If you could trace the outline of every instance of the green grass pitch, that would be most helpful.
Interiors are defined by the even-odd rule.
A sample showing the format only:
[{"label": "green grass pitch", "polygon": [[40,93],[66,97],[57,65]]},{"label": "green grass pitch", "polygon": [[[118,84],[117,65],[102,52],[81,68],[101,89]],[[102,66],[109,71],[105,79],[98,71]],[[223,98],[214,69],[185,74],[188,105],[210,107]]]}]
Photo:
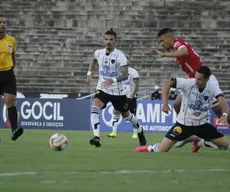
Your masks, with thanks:
[{"label": "green grass pitch", "polygon": [[[173,149],[168,153],[137,153],[133,151],[138,144],[138,140],[131,139],[132,133],[118,133],[118,138],[108,138],[105,132],[101,132],[102,147],[98,148],[89,145],[88,141],[92,137],[92,133],[88,131],[61,131],[68,139],[68,146],[64,151],[58,152],[52,150],[49,146],[49,137],[57,131],[53,130],[25,130],[24,135],[15,142],[10,140],[10,130],[2,129],[0,131],[1,140],[0,145],[0,192],[64,192],[154,192],[201,192],[205,191],[210,192],[226,192],[230,191],[230,151],[225,151],[205,148],[194,154],[191,152],[192,144],[190,143],[183,148]],[[148,144],[160,141],[163,135],[159,134],[147,133]]]}]

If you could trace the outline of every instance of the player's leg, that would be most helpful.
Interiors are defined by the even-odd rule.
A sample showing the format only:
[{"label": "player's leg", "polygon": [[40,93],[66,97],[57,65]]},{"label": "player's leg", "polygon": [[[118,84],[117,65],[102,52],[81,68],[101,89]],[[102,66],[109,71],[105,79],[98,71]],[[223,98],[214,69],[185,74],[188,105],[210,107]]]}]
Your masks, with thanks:
[{"label": "player's leg", "polygon": [[131,122],[133,126],[135,130],[136,128],[138,138],[139,140],[140,145],[142,146],[146,145],[146,141],[147,142],[146,138],[144,134],[144,130],[143,129],[140,125],[137,118],[134,114],[130,113],[130,111],[123,112],[121,111],[122,116],[125,120]]},{"label": "player's leg", "polygon": [[221,133],[212,125],[208,123],[205,124],[196,128],[195,133],[198,136],[203,139],[198,140],[194,143],[193,152],[197,152],[200,148],[201,147],[209,147],[219,149],[225,149],[229,148],[229,142],[227,138]]},{"label": "player's leg", "polygon": [[180,141],[179,141],[176,143],[175,143],[174,147],[178,148],[182,147],[186,144],[190,142],[195,142],[193,141],[197,139],[197,136],[193,135],[184,140]]},{"label": "player's leg", "polygon": [[[174,146],[177,148],[182,147],[186,144],[190,142],[194,142],[192,141],[197,137],[193,135],[184,140],[180,141],[177,142],[177,144],[176,142]],[[180,108],[182,99],[182,95],[178,95],[176,98],[176,100],[174,102],[173,107],[175,111],[177,114],[178,115],[180,111]]]},{"label": "player's leg", "polygon": [[114,138],[116,138],[117,134],[117,130],[118,122],[120,118],[120,112],[116,110],[114,110],[112,124],[112,132],[106,136]]},{"label": "player's leg", "polygon": [[90,115],[91,122],[91,126],[93,130],[94,137],[89,141],[91,145],[96,145],[94,146],[99,147],[101,146],[100,139],[100,120],[99,116],[100,110],[104,107],[105,107],[108,102],[108,94],[107,94],[102,91],[98,90],[96,93],[92,102],[91,111],[91,117]]},{"label": "player's leg", "polygon": [[131,114],[128,108],[127,98],[124,94],[124,96],[114,96],[111,101],[115,109],[121,112],[122,117],[127,121],[129,121],[133,125],[135,129],[137,129],[140,145],[145,145],[146,143],[146,139],[145,137],[143,128],[140,126],[137,117],[135,115]]},{"label": "player's leg", "polygon": [[[130,112],[134,115],[136,116],[137,101],[136,98],[128,98],[127,100]],[[138,138],[137,133],[137,128],[136,130],[134,126],[133,129],[133,133],[132,138],[134,139]]]},{"label": "player's leg", "polygon": [[174,145],[177,141],[183,140],[189,137],[191,134],[189,130],[189,127],[184,126],[178,123],[176,123],[168,132],[160,143],[156,143],[152,145],[146,146],[141,146],[137,147],[135,151],[138,152],[168,152]]},{"label": "player's leg", "polygon": [[2,72],[4,77],[3,84],[4,84],[2,92],[3,92],[4,100],[7,110],[9,119],[11,126],[12,131],[12,135],[11,139],[13,140],[17,140],[23,133],[23,128],[19,127],[18,129],[18,113],[16,107],[16,95],[17,91],[16,84],[16,79],[13,70],[11,69],[12,70]]}]

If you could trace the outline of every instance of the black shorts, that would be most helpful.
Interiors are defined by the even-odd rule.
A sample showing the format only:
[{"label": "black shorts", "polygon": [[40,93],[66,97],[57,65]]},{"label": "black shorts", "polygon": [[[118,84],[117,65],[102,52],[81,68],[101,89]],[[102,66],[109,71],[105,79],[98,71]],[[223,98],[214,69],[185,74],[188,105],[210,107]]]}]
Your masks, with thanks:
[{"label": "black shorts", "polygon": [[135,98],[127,98],[128,108],[129,109],[131,113],[136,114],[137,103],[137,99]]},{"label": "black shorts", "polygon": [[114,108],[115,109],[121,112],[125,112],[129,111],[127,100],[127,97],[124,95],[118,96],[120,95],[111,95],[104,92],[100,90],[97,90],[95,95],[94,98],[98,98],[99,99],[104,103],[104,107],[102,108],[105,108],[108,102],[111,102]]},{"label": "black shorts", "polygon": [[208,123],[198,126],[186,126],[176,122],[176,123],[168,132],[165,136],[167,138],[174,141],[181,141],[191,136],[191,135],[195,135],[206,140],[218,139],[224,136],[222,133],[218,132],[218,130],[212,125]]},{"label": "black shorts", "polygon": [[11,94],[16,95],[17,90],[16,85],[16,79],[13,69],[11,69],[7,71],[0,71],[0,94],[8,93]]}]

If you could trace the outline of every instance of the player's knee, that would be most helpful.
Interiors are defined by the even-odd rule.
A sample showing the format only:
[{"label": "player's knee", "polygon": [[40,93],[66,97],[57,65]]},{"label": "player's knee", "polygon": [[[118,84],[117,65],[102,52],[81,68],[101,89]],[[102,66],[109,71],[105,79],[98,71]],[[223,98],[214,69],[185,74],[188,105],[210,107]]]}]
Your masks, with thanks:
[{"label": "player's knee", "polygon": [[14,99],[5,99],[5,104],[7,108],[8,108],[12,107],[16,105],[16,100]]},{"label": "player's knee", "polygon": [[99,108],[100,109],[101,109],[105,106],[103,102],[99,99],[98,98],[94,98],[92,104],[92,106],[95,106]]},{"label": "player's knee", "polygon": [[216,145],[221,149],[228,149],[230,144],[227,138],[226,137],[222,137],[222,138],[212,140],[212,142]]},{"label": "player's knee", "polygon": [[128,111],[126,112],[122,112],[121,114],[123,119],[126,119],[124,120],[129,121],[131,117],[131,113]]}]

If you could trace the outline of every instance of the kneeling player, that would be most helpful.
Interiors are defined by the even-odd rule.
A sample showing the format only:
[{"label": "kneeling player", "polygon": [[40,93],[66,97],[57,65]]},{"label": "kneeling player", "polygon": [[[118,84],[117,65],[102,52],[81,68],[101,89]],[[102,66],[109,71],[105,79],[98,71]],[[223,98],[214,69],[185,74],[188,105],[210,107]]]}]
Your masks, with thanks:
[{"label": "kneeling player", "polygon": [[[170,109],[168,105],[168,94],[171,87],[177,88],[182,90],[182,102],[179,114],[178,115],[176,124],[170,129],[161,142],[153,145],[136,147],[136,152],[168,152],[174,144],[178,141],[184,140],[192,135],[195,135],[203,139],[205,146],[205,140],[212,144],[217,148],[222,149],[227,149],[229,146],[229,142],[225,136],[222,133],[218,132],[216,128],[209,123],[208,124],[209,114],[209,110],[212,105],[213,98],[216,98],[221,106],[223,113],[220,118],[220,122],[227,123],[227,118],[229,110],[228,106],[223,96],[223,93],[217,85],[212,83],[208,81],[211,74],[210,69],[206,66],[201,66],[196,73],[194,78],[189,79],[179,78],[174,78],[164,84],[162,92],[163,100],[163,111],[168,113]],[[201,145],[198,141],[192,150],[196,153]]]}]

